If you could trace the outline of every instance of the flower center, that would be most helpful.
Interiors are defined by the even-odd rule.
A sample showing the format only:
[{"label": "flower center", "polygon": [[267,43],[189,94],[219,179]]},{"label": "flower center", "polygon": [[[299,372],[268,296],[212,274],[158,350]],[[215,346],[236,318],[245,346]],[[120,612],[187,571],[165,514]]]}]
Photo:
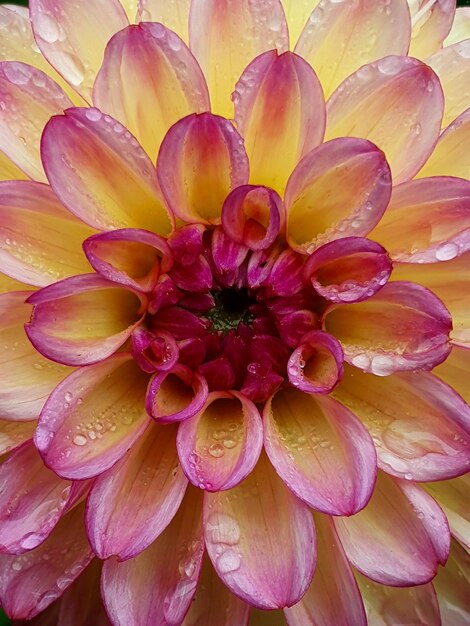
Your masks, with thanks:
[{"label": "flower center", "polygon": [[254,320],[254,316],[250,311],[250,307],[257,301],[250,294],[247,288],[229,288],[218,291],[215,290],[211,292],[215,302],[215,306],[205,314],[211,323],[213,330],[220,331],[224,334],[231,330],[237,330],[241,323],[248,325]]}]

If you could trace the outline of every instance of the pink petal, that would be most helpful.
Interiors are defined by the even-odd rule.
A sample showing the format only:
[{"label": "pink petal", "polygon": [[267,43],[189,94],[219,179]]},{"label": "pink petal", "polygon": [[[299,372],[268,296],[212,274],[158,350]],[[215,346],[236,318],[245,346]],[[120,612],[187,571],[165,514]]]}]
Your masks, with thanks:
[{"label": "pink petal", "polygon": [[383,154],[377,147],[367,141],[350,138],[340,138],[322,145],[308,154],[298,165],[289,179],[286,190],[285,197],[287,212],[287,235],[289,243],[294,249],[311,253],[315,248],[328,242],[348,236],[365,236],[380,220],[389,202],[391,191],[390,170]]},{"label": "pink petal", "polygon": [[343,82],[332,95],[327,104],[327,121],[326,138],[354,136],[368,139],[377,145],[384,152],[392,171],[394,183],[400,183],[413,177],[420,169],[433,149],[439,134],[444,106],[444,99],[438,77],[430,68],[417,60],[409,57],[389,56],[362,67]]},{"label": "pink petal", "polygon": [[274,294],[282,296],[292,296],[301,291],[302,287],[302,269],[304,261],[304,257],[298,253],[288,248],[286,248],[279,256],[276,260],[271,271],[269,285]]},{"label": "pink petal", "polygon": [[90,266],[85,257],[81,248],[82,241],[94,231],[79,221],[58,202],[50,187],[36,182],[14,180],[0,183],[0,263],[3,272],[25,283],[40,286],[44,286],[69,276],[90,271]]},{"label": "pink petal", "polygon": [[[237,242],[237,240],[227,234],[229,229],[218,227],[213,232],[211,243],[211,252],[214,263],[218,271],[222,274],[229,274],[237,271],[247,256],[249,249],[245,244]],[[224,210],[226,203],[222,211],[222,217],[224,214]],[[243,189],[242,186],[236,189]]]},{"label": "pink petal", "polygon": [[447,177],[433,177],[408,182],[394,188],[390,204],[383,218],[370,236],[385,246],[395,261],[418,263],[430,263],[452,259],[470,249],[470,181]]},{"label": "pink petal", "polygon": [[347,365],[344,378],[334,393],[335,397],[349,408],[360,418],[371,434],[376,444],[379,468],[398,477],[420,481],[443,480],[465,473],[470,467],[470,408],[453,389],[430,373],[401,373],[383,378],[363,373]]},{"label": "pink petal", "polygon": [[69,278],[44,288],[30,296],[28,302],[34,305],[31,321],[25,326],[28,337],[36,349],[49,359],[69,365],[86,365],[103,360],[118,350],[130,336],[133,329],[141,322],[140,301],[135,294],[94,274],[88,274]]},{"label": "pink petal", "polygon": [[468,473],[460,477],[445,481],[441,481],[436,483],[426,483],[424,487],[437,501],[444,511],[449,523],[452,535],[458,539],[466,548],[468,552],[470,549],[470,515],[468,504],[470,493],[470,476]]},{"label": "pink petal", "polygon": [[46,123],[51,116],[62,113],[64,109],[72,106],[72,102],[58,85],[54,81],[41,71],[29,65],[16,61],[0,62],[0,97],[3,105],[0,109],[0,150],[21,170],[31,178],[41,181],[46,181],[39,154],[39,146],[42,131]]},{"label": "pink petal", "polygon": [[315,525],[317,530],[318,550],[318,556],[315,574],[310,587],[299,603],[284,611],[288,622],[289,626],[349,626],[368,626],[361,597],[351,569],[334,527],[332,520],[325,516],[315,514]]},{"label": "pink petal", "polygon": [[218,574],[231,591],[252,605],[266,609],[280,608],[294,604],[302,597],[311,582],[316,560],[316,545],[313,519],[306,505],[293,496],[274,472],[266,456],[262,455],[256,467],[242,483],[227,492],[206,493],[204,500],[204,526],[206,546],[212,562]]},{"label": "pink petal", "polygon": [[364,603],[369,624],[381,624],[385,625],[412,624],[416,626],[441,626],[440,614],[435,591],[431,583],[406,588],[400,587],[392,587],[375,583],[369,578],[364,577],[356,572],[355,574]]},{"label": "pink petal", "polygon": [[304,275],[318,293],[324,298],[334,303],[355,302],[367,299],[383,287],[390,276],[392,269],[392,265],[385,249],[381,246],[369,240],[357,237],[346,237],[328,243],[316,250],[309,258],[304,267]]},{"label": "pink petal", "polygon": [[449,33],[455,14],[455,0],[441,0],[429,3],[425,0],[409,0],[413,28],[412,32],[409,55],[411,56],[424,59],[441,48],[444,40]]},{"label": "pink petal", "polygon": [[275,241],[279,234],[283,234],[285,229],[285,209],[281,199],[274,190],[262,186],[246,185],[237,188],[226,198],[222,210],[222,226],[226,234],[236,243],[247,246],[252,250],[259,250],[269,248]]},{"label": "pink petal", "polygon": [[165,371],[172,370],[177,363],[179,358],[179,348],[177,343],[171,334],[165,333],[155,334],[147,331],[141,327],[137,327],[132,334],[132,354],[141,369],[146,372],[152,373],[158,370]]},{"label": "pink petal", "polygon": [[36,422],[22,422],[0,419],[0,458],[8,452],[15,449],[32,438],[36,426]]},{"label": "pink petal", "polygon": [[207,113],[199,115],[193,114],[177,122],[168,132],[164,139],[158,156],[157,167],[158,178],[167,203],[174,214],[187,222],[219,222],[223,203],[229,192],[234,188],[247,182],[248,178],[248,163],[242,139],[229,120]]},{"label": "pink petal", "polygon": [[83,520],[83,506],[77,506],[64,516],[52,533],[40,546],[24,555],[0,555],[0,601],[6,613],[13,619],[30,619],[45,609],[58,598],[92,560],[93,554],[87,540]]},{"label": "pink petal", "polygon": [[114,230],[122,228],[145,228],[162,235],[167,235],[171,229],[172,219],[163,203],[156,179],[154,166],[134,137],[119,123],[95,108],[86,109],[75,108],[66,110],[65,115],[53,117],[45,127],[41,142],[42,161],[49,181],[55,193],[66,207],[86,223],[99,230]]},{"label": "pink petal", "polygon": [[[259,56],[249,64],[237,83],[232,98],[234,102],[236,127],[244,139],[250,162],[251,181],[257,184],[262,184],[273,188],[282,195],[289,175],[303,157],[322,142],[325,128],[325,107],[322,89],[317,77],[311,66],[300,57],[291,52],[287,52],[279,56],[276,50],[272,50]],[[275,154],[282,154],[282,159],[272,159]]]},{"label": "pink petal", "polygon": [[196,593],[189,610],[181,626],[247,626],[249,614],[249,606],[230,592],[217,575],[207,555],[204,559]]},{"label": "pink petal", "polygon": [[158,372],[150,381],[145,402],[148,414],[160,423],[169,423],[186,419],[192,417],[202,409],[207,399],[208,391],[207,383],[204,377],[182,365],[178,365],[171,371]]},{"label": "pink petal", "polygon": [[258,0],[256,6],[249,0],[238,0],[235,4],[229,0],[192,0],[189,17],[189,31],[190,47],[205,73],[211,96],[212,109],[217,113],[229,118],[233,118],[233,110],[230,95],[237,80],[247,65],[256,57],[263,52],[274,49],[284,52],[288,47],[288,32],[281,0]]},{"label": "pink petal", "polygon": [[392,478],[379,471],[376,487],[367,507],[354,516],[347,518],[335,518],[335,526],[344,549],[350,561],[359,571],[373,580],[382,584],[401,587],[427,583],[435,576],[438,564],[444,565],[448,555],[450,540],[450,536],[446,517],[436,502],[416,485],[402,480]]},{"label": "pink petal", "polygon": [[[192,113],[202,113],[210,110],[210,102],[205,79],[197,62],[185,44],[176,34],[160,23],[141,23],[118,32],[108,43],[103,64],[94,85],[93,94],[95,105],[121,122],[139,140],[149,156],[154,161],[163,138],[170,127],[180,119]],[[127,97],[129,93],[134,94],[132,98]]]},{"label": "pink petal", "polygon": [[324,315],[324,328],[339,340],[343,348],[346,361],[365,371],[381,376],[386,376],[396,371],[408,371],[429,370],[444,360],[450,352],[449,335],[452,325],[451,317],[444,305],[432,292],[417,284],[400,281],[389,283],[373,296],[364,302],[345,305],[331,305]]},{"label": "pink petal", "polygon": [[470,577],[470,556],[465,550],[457,541],[453,540],[449,559],[445,568],[440,570],[434,582],[437,593],[442,622],[442,626],[467,626],[470,619],[470,598],[468,592],[468,581]]},{"label": "pink petal", "polygon": [[165,239],[151,232],[139,229],[123,229],[95,235],[87,239],[83,244],[83,248],[88,259],[95,270],[106,279],[139,291],[151,291],[155,285],[159,275],[167,272],[173,263],[170,249]]},{"label": "pink petal", "polygon": [[305,393],[329,393],[334,388],[341,378],[343,373],[343,352],[340,344],[333,336],[321,331],[312,331],[304,336],[301,345],[291,354],[287,367],[287,371],[290,383]]},{"label": "pink petal", "polygon": [[87,531],[95,554],[104,560],[112,555],[117,555],[120,561],[136,556],[149,546],[166,528],[176,513],[182,501],[187,485],[187,480],[179,467],[176,449],[176,427],[152,425],[133,446],[128,454],[95,481],[87,502]]},{"label": "pink petal", "polygon": [[241,394],[234,392],[227,393],[215,392],[210,394],[203,410],[192,418],[181,423],[178,432],[177,444],[179,457],[183,470],[193,484],[208,491],[218,491],[230,489],[241,482],[254,468],[261,452],[263,439],[261,418],[255,405]]},{"label": "pink petal", "polygon": [[175,339],[180,340],[191,338],[204,337],[207,333],[210,323],[188,310],[177,306],[169,306],[158,311],[158,315],[153,319],[152,331],[165,331],[173,335]]},{"label": "pink petal", "polygon": [[145,412],[144,405],[147,378],[134,363],[127,354],[118,354],[98,364],[77,370],[56,387],[43,408],[35,435],[35,443],[47,466],[63,477],[82,479],[100,474],[118,461],[143,433],[150,421]]},{"label": "pink petal", "polygon": [[325,3],[315,7],[306,24],[295,47],[295,51],[310,63],[317,72],[325,92],[325,96],[329,97],[336,87],[359,67],[390,54],[406,55],[409,49],[411,29],[409,12],[406,0],[394,0],[387,5],[377,2],[355,3],[347,2]]},{"label": "pink petal", "polygon": [[370,499],[376,476],[376,456],[373,443],[367,431],[351,412],[332,398],[309,395],[291,388],[280,390],[268,403],[264,411],[265,447],[270,459],[281,478],[294,493],[313,508],[332,515],[351,515],[362,509]]},{"label": "pink petal", "polygon": [[24,331],[24,324],[29,321],[31,313],[31,307],[25,303],[26,298],[31,295],[30,291],[4,293],[0,297],[0,344],[4,347],[0,352],[0,415],[3,419],[19,421],[36,419],[48,396],[54,388],[71,370],[61,365],[50,362],[43,357],[34,349]]},{"label": "pink petal", "polygon": [[94,0],[92,6],[84,0],[63,0],[59,6],[52,0],[31,0],[30,13],[35,39],[42,53],[55,69],[86,99],[90,101],[91,89],[97,72],[101,64],[105,47],[112,35],[126,26],[128,22],[124,9],[118,0]]},{"label": "pink petal", "polygon": [[148,626],[163,626],[180,624],[189,608],[195,592],[201,568],[204,548],[201,510],[202,500],[199,490],[190,488],[187,493],[180,508],[170,524],[151,546],[135,558],[121,563],[115,557],[104,562],[102,580],[102,593],[107,612],[114,626]]},{"label": "pink petal", "polygon": [[141,21],[152,22],[160,22],[180,36],[186,44],[189,40],[188,27],[189,12],[191,0],[138,0],[139,12],[138,16]]}]

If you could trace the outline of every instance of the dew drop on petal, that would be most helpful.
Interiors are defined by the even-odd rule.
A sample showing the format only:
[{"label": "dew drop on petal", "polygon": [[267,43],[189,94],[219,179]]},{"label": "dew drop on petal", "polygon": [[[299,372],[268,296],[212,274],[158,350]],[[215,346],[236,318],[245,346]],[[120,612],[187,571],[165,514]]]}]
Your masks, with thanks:
[{"label": "dew drop on petal", "polygon": [[86,445],[87,441],[87,437],[81,434],[76,434],[73,439],[73,443],[78,446],[82,446]]}]

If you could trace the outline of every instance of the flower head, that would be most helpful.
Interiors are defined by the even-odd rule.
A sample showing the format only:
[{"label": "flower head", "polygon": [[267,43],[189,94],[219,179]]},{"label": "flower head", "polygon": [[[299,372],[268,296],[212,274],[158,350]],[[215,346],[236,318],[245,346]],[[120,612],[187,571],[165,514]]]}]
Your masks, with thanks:
[{"label": "flower head", "polygon": [[120,626],[272,623],[273,615],[291,626],[316,626],[414,623],[429,626],[463,624],[470,614],[460,573],[468,570],[468,517],[464,505],[470,459],[469,336],[470,173],[468,162],[470,46],[467,12],[455,11],[455,1],[221,0],[124,0],[30,0],[31,34],[26,11],[0,6],[0,26],[8,33],[0,48],[0,296],[1,321],[0,454],[6,455],[0,469],[0,602],[13,619],[30,619],[39,614],[62,626],[92,623]]}]

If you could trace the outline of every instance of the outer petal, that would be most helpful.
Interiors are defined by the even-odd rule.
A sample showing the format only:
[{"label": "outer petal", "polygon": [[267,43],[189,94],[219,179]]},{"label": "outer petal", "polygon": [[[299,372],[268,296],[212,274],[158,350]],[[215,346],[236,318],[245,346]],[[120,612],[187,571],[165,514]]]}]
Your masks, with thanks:
[{"label": "outer petal", "polygon": [[469,103],[468,90],[468,86],[470,82],[470,41],[468,39],[438,51],[427,60],[428,65],[435,71],[440,80],[445,97],[445,110],[442,125],[446,126],[450,123],[466,109]]},{"label": "outer petal", "polygon": [[30,319],[31,307],[24,302],[31,292],[13,292],[0,295],[0,344],[4,347],[0,352],[0,417],[9,420],[31,420],[36,419],[47,397],[54,388],[71,370],[68,368],[45,359],[33,348],[24,331],[24,324]]},{"label": "outer petal", "polygon": [[12,454],[0,467],[0,553],[21,554],[36,547],[45,540],[59,520],[69,500],[71,483],[62,479],[45,467],[41,458],[32,441],[29,441]]},{"label": "outer petal", "polygon": [[397,374],[384,378],[363,373],[351,367],[346,367],[345,376],[333,395],[348,407],[363,421],[376,443],[379,466],[385,471],[399,477],[421,481],[449,479],[470,469],[470,408],[453,389],[429,373],[411,374]]},{"label": "outer petal", "polygon": [[134,559],[121,563],[113,558],[104,563],[102,579],[102,593],[107,612],[115,626],[148,626],[163,626],[181,624],[193,598],[200,572],[204,548],[201,509],[202,500],[199,490],[189,489],[178,512],[168,527],[150,547]]},{"label": "outer petal", "polygon": [[280,608],[296,603],[305,592],[312,579],[316,556],[316,544],[313,520],[307,507],[290,493],[271,467],[266,456],[262,455],[255,469],[240,485],[225,493],[206,493],[204,503],[204,523],[206,547],[217,572],[227,586],[237,595],[251,604],[265,609]]},{"label": "outer petal", "polygon": [[193,484],[209,491],[219,491],[229,489],[240,483],[254,468],[261,452],[263,439],[261,418],[255,405],[241,394],[236,392],[226,393],[217,392],[210,394],[203,410],[195,416],[181,423],[177,438],[178,453],[183,470]]},{"label": "outer petal", "polygon": [[54,191],[68,209],[85,222],[100,230],[113,230],[126,227],[146,228],[163,235],[168,234],[171,229],[171,221],[162,202],[156,179],[154,167],[138,143],[122,125],[95,108],[87,109],[74,108],[67,111],[65,115],[51,118],[43,133],[41,147],[44,168]]},{"label": "outer petal", "polygon": [[205,378],[197,372],[193,372],[185,366],[179,365],[172,370],[157,372],[150,382],[146,398],[146,409],[149,415],[161,423],[169,423],[190,418],[202,410],[207,399],[208,387]]},{"label": "outer petal", "polygon": [[468,150],[468,146],[470,141],[470,108],[464,111],[456,120],[451,123],[441,135],[437,144],[434,150],[424,166],[417,175],[418,178],[429,176],[453,176],[470,179],[470,155]]},{"label": "outer petal", "polygon": [[282,0],[282,2],[289,30],[289,37],[291,48],[294,48],[300,35],[309,19],[312,12],[317,6],[321,0],[307,0],[299,4],[297,0]]},{"label": "outer petal", "polygon": [[350,138],[340,138],[322,145],[308,154],[298,165],[289,179],[285,195],[285,202],[287,210],[287,234],[290,245],[299,251],[310,252],[317,247],[330,241],[348,236],[364,236],[375,226],[382,216],[389,202],[391,191],[391,181],[390,170],[383,154],[377,147],[367,141]]},{"label": "outer petal", "polygon": [[206,113],[199,115],[191,115],[177,122],[166,135],[160,150],[157,163],[158,178],[164,195],[173,213],[187,222],[196,222],[219,221],[223,202],[232,189],[248,182],[248,162],[242,139],[229,121],[217,116]]},{"label": "outer petal", "polygon": [[140,436],[151,421],[144,411],[144,399],[147,379],[127,354],[119,354],[101,363],[77,370],[57,386],[47,401],[41,414],[35,436],[35,443],[47,465],[60,475],[69,478],[84,479],[101,473],[116,463]]},{"label": "outer petal", "polygon": [[361,597],[351,569],[334,527],[332,520],[325,516],[316,513],[315,519],[318,541],[318,559],[315,573],[312,583],[300,602],[289,609],[285,609],[285,613],[289,626],[364,626],[368,626]]},{"label": "outer petal", "polygon": [[115,352],[124,344],[140,321],[141,313],[139,313],[140,301],[136,295],[94,274],[87,274],[70,278],[51,285],[35,293],[28,299],[29,303],[35,305],[31,320],[25,327],[28,337],[38,351],[49,359],[68,365],[86,365],[103,360]]},{"label": "outer petal", "polygon": [[470,493],[470,475],[467,475],[443,482],[431,483],[425,485],[426,490],[438,501],[446,514],[453,535],[470,550],[470,513],[468,508],[468,504]]},{"label": "outer petal", "polygon": [[[0,151],[0,181],[11,180],[22,180],[28,178],[4,153]],[[0,10],[2,8],[0,5]]]},{"label": "outer petal", "polygon": [[163,23],[167,27],[179,35],[186,44],[189,40],[188,25],[191,0],[138,0],[139,10],[140,21],[157,22]]},{"label": "outer petal", "polygon": [[382,584],[401,587],[427,583],[435,576],[438,564],[445,564],[448,555],[450,538],[447,522],[444,514],[435,501],[415,484],[392,478],[380,472],[374,493],[367,507],[356,515],[348,518],[335,518],[335,526],[342,544],[351,563],[363,574]]},{"label": "outer petal", "polygon": [[0,457],[1,457],[11,450],[13,450],[32,438],[36,426],[36,422],[20,422],[0,419]]},{"label": "outer petal", "polygon": [[323,86],[327,98],[339,84],[359,67],[391,54],[406,55],[409,47],[411,30],[409,11],[406,0],[395,0],[386,5],[380,2],[329,2],[320,4],[312,13],[295,47],[295,51],[309,62],[316,70]]},{"label": "outer petal", "polygon": [[2,273],[0,273],[0,294],[3,294],[7,292],[23,290],[32,288],[30,286],[9,277]]},{"label": "outer petal", "polygon": [[435,591],[431,583],[407,588],[392,587],[374,583],[370,578],[366,578],[356,572],[356,577],[367,613],[368,623],[377,626],[395,626],[399,624],[411,624],[415,626],[441,626],[439,608]]},{"label": "outer petal", "polygon": [[443,43],[446,47],[464,40],[470,38],[470,7],[458,7],[455,12],[454,20],[450,31]]},{"label": "outer petal", "polygon": [[91,5],[85,0],[63,0],[59,6],[54,0],[30,0],[30,12],[33,30],[38,45],[42,53],[55,69],[86,99],[90,102],[91,90],[95,76],[102,62],[105,46],[114,33],[128,25],[126,13],[118,0],[94,0]]},{"label": "outer petal", "polygon": [[370,498],[376,478],[376,456],[373,443],[367,431],[349,410],[331,398],[309,395],[294,389],[287,388],[280,391],[268,402],[264,413],[265,435],[265,448],[277,472],[292,491],[313,508],[332,515],[351,515],[364,507]]},{"label": "outer petal", "polygon": [[336,137],[353,136],[366,138],[378,145],[384,152],[390,165],[395,184],[412,178],[425,162],[432,150],[438,138],[444,107],[444,99],[438,78],[430,68],[415,59],[408,57],[389,56],[361,68],[343,82],[332,95],[327,104],[327,121],[326,138],[331,139]]},{"label": "outer petal", "polygon": [[468,373],[470,370],[470,349],[454,345],[450,354],[445,361],[432,371],[435,374],[453,388],[456,392],[460,394],[469,405],[470,403],[470,387],[468,384]]},{"label": "outer petal", "polygon": [[430,263],[448,260],[470,249],[470,182],[455,178],[434,177],[413,181],[394,187],[390,204],[381,221],[369,237],[385,246],[394,261],[420,263]]},{"label": "outer petal", "polygon": [[0,106],[0,150],[21,170],[31,178],[42,181],[46,180],[40,159],[39,148],[41,134],[45,124],[51,116],[62,113],[64,109],[72,106],[72,102],[58,85],[54,81],[41,71],[29,65],[16,61],[0,62],[0,100],[4,106]]},{"label": "outer petal", "polygon": [[137,555],[150,545],[163,531],[171,521],[183,498],[187,485],[187,480],[179,467],[176,449],[176,427],[152,425],[128,453],[113,467],[99,477],[94,484],[87,502],[87,529],[94,551],[102,560],[116,554],[121,561]]},{"label": "outer petal", "polygon": [[83,506],[77,506],[65,516],[45,542],[33,550],[21,556],[0,555],[0,601],[7,614],[14,619],[30,619],[42,611],[58,598],[91,561],[93,554],[87,540],[83,522]]},{"label": "outer petal", "polygon": [[468,587],[470,583],[470,555],[462,548],[458,542],[453,540],[449,559],[446,567],[440,570],[434,582],[434,585],[437,591],[439,604],[442,620],[442,626],[467,626],[470,620],[470,598],[468,592]]},{"label": "outer petal", "polygon": [[[323,138],[325,126],[325,109],[322,88],[314,71],[302,58],[289,51],[279,56],[275,49],[258,56],[246,69],[237,83],[232,97],[235,108],[235,119],[238,130],[245,140],[245,145],[250,162],[250,178],[253,183],[272,187],[282,195],[289,175],[303,156],[320,144]],[[273,159],[273,155],[282,155],[282,158]]]},{"label": "outer petal", "polygon": [[28,181],[7,181],[0,184],[0,263],[2,271],[19,280],[34,285],[43,286],[72,275],[90,271],[90,266],[81,249],[82,241],[93,233],[92,229],[82,223],[64,209],[48,186]]},{"label": "outer petal", "polygon": [[249,606],[230,592],[220,579],[207,556],[205,556],[195,596],[188,612],[181,626],[247,626],[249,614]]},{"label": "outer petal", "polygon": [[124,124],[139,141],[154,162],[164,135],[173,124],[190,113],[200,113],[210,110],[209,94],[201,69],[189,50],[176,34],[161,24],[145,23],[126,28],[115,35],[107,46],[104,61],[94,85],[93,94],[95,104]]},{"label": "outer petal", "polygon": [[342,345],[346,360],[362,370],[381,376],[386,376],[396,371],[411,371],[431,369],[445,359],[450,352],[449,335],[452,325],[450,314],[440,300],[430,291],[417,284],[405,282],[393,282],[386,285],[367,301],[348,305],[333,305],[325,312],[324,323],[325,329],[338,339]]},{"label": "outer petal", "polygon": [[397,280],[413,281],[425,286],[440,298],[445,304],[452,316],[453,329],[451,333],[452,340],[458,344],[470,346],[470,274],[469,270],[470,253],[468,252],[449,261],[431,264],[395,264],[392,279]]},{"label": "outer petal", "polygon": [[455,13],[456,0],[440,0],[429,3],[427,0],[407,0],[410,7],[413,28],[411,38],[411,42],[409,54],[414,57],[421,58],[425,58],[432,54],[441,48],[443,42],[449,33],[452,25]]},{"label": "outer petal", "polygon": [[284,13],[280,0],[261,0],[255,3],[245,0],[192,0],[189,21],[189,31],[190,45],[204,72],[208,83],[211,96],[212,108],[215,112],[229,118],[234,117],[230,96],[236,81],[248,64],[258,55],[268,50],[276,49],[283,53],[288,47],[288,31]]}]

